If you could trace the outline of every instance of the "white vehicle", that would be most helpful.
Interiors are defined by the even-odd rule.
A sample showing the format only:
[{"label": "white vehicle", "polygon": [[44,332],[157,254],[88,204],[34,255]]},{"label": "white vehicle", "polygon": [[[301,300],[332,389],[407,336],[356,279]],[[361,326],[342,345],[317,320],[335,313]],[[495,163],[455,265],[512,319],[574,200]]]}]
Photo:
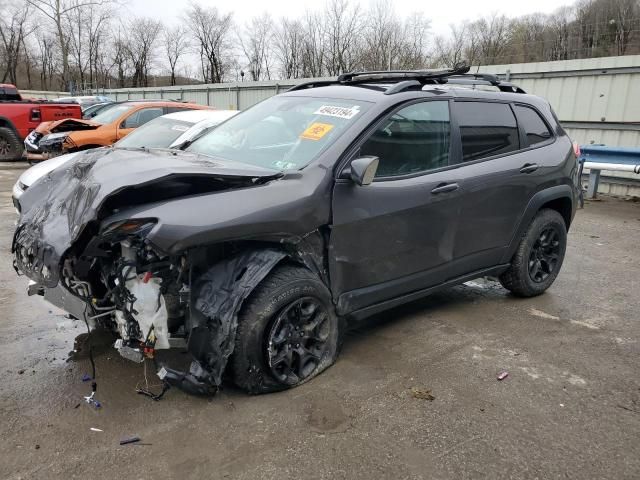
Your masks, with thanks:
[{"label": "white vehicle", "polygon": [[[239,112],[234,110],[191,110],[168,114],[155,119],[138,128],[112,146],[103,148],[139,149],[144,148],[170,148],[181,149],[185,148],[196,138]],[[19,199],[23,192],[36,181],[50,172],[74,158],[83,152],[75,152],[55,157],[37,164],[25,171],[14,185],[12,192],[14,206],[19,209]]]}]

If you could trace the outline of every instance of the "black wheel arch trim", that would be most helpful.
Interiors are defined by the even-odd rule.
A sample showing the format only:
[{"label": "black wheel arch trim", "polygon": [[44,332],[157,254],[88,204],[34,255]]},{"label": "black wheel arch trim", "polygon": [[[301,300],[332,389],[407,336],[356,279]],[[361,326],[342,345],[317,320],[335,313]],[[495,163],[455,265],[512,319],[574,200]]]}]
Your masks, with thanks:
[{"label": "black wheel arch trim", "polygon": [[576,208],[576,202],[574,189],[569,185],[563,184],[546,188],[536,193],[530,200],[522,216],[517,228],[500,263],[508,263],[513,256],[523,236],[531,222],[542,206],[552,201],[562,199],[568,199],[571,203],[571,220]]},{"label": "black wheel arch trim", "polygon": [[9,119],[5,117],[1,116],[0,117],[0,128],[8,128],[12,130],[16,135],[20,141],[23,141],[23,139],[16,128],[13,122]]}]

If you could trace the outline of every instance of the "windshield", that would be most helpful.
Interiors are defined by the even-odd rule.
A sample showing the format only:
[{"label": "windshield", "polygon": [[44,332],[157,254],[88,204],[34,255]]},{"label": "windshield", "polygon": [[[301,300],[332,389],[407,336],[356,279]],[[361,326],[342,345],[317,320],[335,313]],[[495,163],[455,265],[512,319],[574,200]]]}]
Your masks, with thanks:
[{"label": "windshield", "polygon": [[175,140],[189,129],[194,123],[159,117],[151,121],[136,129],[114,145],[117,148],[168,148]]},{"label": "windshield", "polygon": [[358,116],[369,108],[369,103],[350,100],[323,98],[282,96],[273,97],[230,119],[209,133],[196,140],[187,150],[193,152],[278,170],[299,169],[310,163],[322,149],[332,143]]},{"label": "windshield", "polygon": [[110,108],[107,110],[100,113],[91,119],[91,121],[101,124],[109,124],[115,121],[122,115],[133,108],[133,105],[120,104]]}]

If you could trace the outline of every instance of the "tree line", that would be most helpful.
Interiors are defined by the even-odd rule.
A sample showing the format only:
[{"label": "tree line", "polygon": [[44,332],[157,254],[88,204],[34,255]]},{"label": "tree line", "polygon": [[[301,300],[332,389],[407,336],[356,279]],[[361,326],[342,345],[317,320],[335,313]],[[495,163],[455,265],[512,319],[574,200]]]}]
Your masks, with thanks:
[{"label": "tree line", "polygon": [[232,12],[191,1],[178,20],[169,25],[153,18],[118,15],[123,10],[121,0],[0,0],[0,83],[10,82],[27,89],[91,91],[102,88],[137,87],[247,80],[259,80],[330,76],[353,70],[417,69],[450,66],[463,60],[475,65],[548,61],[640,53],[640,0],[579,0],[571,6],[559,8],[551,14],[537,14],[511,18],[496,14],[452,25],[448,35],[433,35],[430,19],[421,11],[402,17],[394,11],[392,0],[376,0],[364,7],[355,0],[327,0],[321,8],[307,11],[301,18],[274,18],[265,12],[245,22],[236,21]]}]

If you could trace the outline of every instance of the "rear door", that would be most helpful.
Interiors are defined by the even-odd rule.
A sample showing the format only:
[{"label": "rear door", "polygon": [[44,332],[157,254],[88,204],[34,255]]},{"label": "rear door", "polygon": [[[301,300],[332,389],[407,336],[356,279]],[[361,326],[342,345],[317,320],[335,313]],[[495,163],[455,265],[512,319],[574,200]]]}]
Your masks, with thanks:
[{"label": "rear door", "polygon": [[458,159],[462,187],[460,225],[454,248],[454,257],[449,274],[450,278],[497,265],[500,261],[514,234],[521,216],[538,183],[537,176],[539,153],[530,147],[530,142],[550,142],[552,134],[539,129],[533,134],[540,138],[528,138],[523,129],[519,129],[513,105],[508,103],[458,100],[454,103],[453,110],[458,127],[461,146],[461,155]]},{"label": "rear door", "polygon": [[380,122],[356,149],[351,158],[367,155],[379,156],[379,166],[373,183],[361,187],[348,180],[337,180],[334,188],[332,207],[333,221],[330,246],[330,273],[334,295],[339,296],[338,307],[342,312],[351,311],[441,282],[448,262],[452,259],[460,205],[456,171],[448,168],[451,151],[451,128],[448,100],[417,102],[398,109]]}]

